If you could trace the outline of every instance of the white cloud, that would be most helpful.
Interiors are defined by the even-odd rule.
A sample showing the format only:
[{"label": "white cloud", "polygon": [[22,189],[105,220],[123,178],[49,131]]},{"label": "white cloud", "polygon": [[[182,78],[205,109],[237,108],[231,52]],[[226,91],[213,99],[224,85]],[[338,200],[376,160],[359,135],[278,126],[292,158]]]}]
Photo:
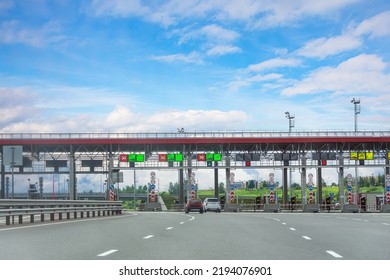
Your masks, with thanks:
[{"label": "white cloud", "polygon": [[57,43],[65,40],[65,37],[59,33],[60,31],[60,26],[55,22],[49,22],[41,27],[37,28],[25,27],[18,21],[13,20],[1,23],[0,28],[0,43],[11,44],[25,44],[34,47],[42,47],[48,44],[53,43]]},{"label": "white cloud", "polygon": [[21,122],[28,118],[30,114],[36,113],[37,111],[34,107],[34,94],[30,93],[27,89],[23,88],[0,88],[0,112],[1,110],[0,119],[0,126],[5,127],[12,123]]},{"label": "white cloud", "polygon": [[240,53],[241,51],[242,50],[238,47],[229,45],[220,45],[212,47],[209,51],[208,49],[207,54],[209,56],[220,56],[233,53]]},{"label": "white cloud", "polygon": [[241,77],[236,79],[228,84],[227,86],[229,90],[236,91],[240,89],[240,88],[247,87],[253,84],[253,83],[257,83],[262,82],[279,80],[283,78],[283,75],[275,73],[269,73],[271,74],[261,75],[257,75],[246,77]]},{"label": "white cloud", "polygon": [[247,68],[247,71],[254,72],[260,72],[268,70],[277,68],[290,67],[297,67],[301,65],[301,61],[295,58],[289,58],[285,59],[281,58],[276,58],[265,61],[261,62],[261,63],[249,65]]},{"label": "white cloud", "polygon": [[103,0],[93,0],[91,3],[91,7],[94,12],[97,16],[105,15],[125,17],[132,16],[147,16],[150,12],[148,8],[144,5],[143,5],[141,0],[134,0],[130,1],[116,0],[107,1]]},{"label": "white cloud", "polygon": [[390,93],[390,75],[384,72],[387,65],[378,55],[372,55],[362,54],[341,63],[336,67],[323,67],[316,70],[307,75],[307,77],[301,81],[297,81],[290,87],[283,90],[281,94],[286,95],[311,94],[328,92],[333,93],[355,94],[364,93],[370,94],[381,93]]},{"label": "white cloud", "polygon": [[179,62],[189,64],[202,64],[203,60],[200,54],[199,53],[194,51],[188,54],[181,54],[183,53],[169,55],[165,55],[157,56],[156,55],[149,57],[153,60],[170,63]]},{"label": "white cloud", "polygon": [[364,35],[368,35],[371,37],[376,37],[389,36],[390,34],[390,11],[386,11],[370,18],[366,20],[365,20],[357,26],[355,31],[355,35],[360,36]]},{"label": "white cloud", "polygon": [[324,37],[312,40],[306,43],[305,46],[300,49],[296,52],[299,55],[310,58],[319,58],[321,59],[344,52],[354,50],[362,46],[363,42],[364,36],[369,36],[370,38],[386,36],[390,36],[390,29],[385,27],[390,26],[390,11],[387,11],[365,20],[356,27],[348,28],[342,35],[329,37],[327,38]]},{"label": "white cloud", "polygon": [[304,47],[297,51],[297,54],[305,57],[314,58],[318,58],[323,59],[330,56],[346,51],[354,50],[362,45],[362,41],[360,38],[348,35],[343,35],[339,36],[336,36],[328,38],[321,38],[310,41],[306,43]]},{"label": "white cloud", "polygon": [[90,6],[92,13],[98,16],[105,16],[103,15],[124,17],[137,16],[149,21],[159,23],[166,26],[175,24],[181,21],[191,18],[207,18],[212,17],[220,22],[233,21],[233,20],[243,22],[254,27],[270,27],[287,24],[298,21],[307,16],[324,16],[332,14],[345,7],[361,1],[362,0],[333,0],[323,1],[301,0],[294,1],[276,0],[205,0],[201,1],[197,0],[174,0],[164,1],[163,4],[156,4],[153,2],[143,2],[139,0],[130,1],[118,0],[105,1],[103,0],[93,0]]}]

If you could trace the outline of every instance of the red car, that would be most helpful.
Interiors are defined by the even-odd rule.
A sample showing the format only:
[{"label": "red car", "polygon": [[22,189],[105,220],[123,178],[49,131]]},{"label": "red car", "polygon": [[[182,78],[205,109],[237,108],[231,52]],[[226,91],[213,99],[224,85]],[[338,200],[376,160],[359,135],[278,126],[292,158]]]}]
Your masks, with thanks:
[{"label": "red car", "polygon": [[201,200],[199,199],[191,199],[189,200],[188,200],[186,205],[185,208],[185,213],[189,213],[191,211],[199,211],[199,213],[203,214],[203,204]]}]

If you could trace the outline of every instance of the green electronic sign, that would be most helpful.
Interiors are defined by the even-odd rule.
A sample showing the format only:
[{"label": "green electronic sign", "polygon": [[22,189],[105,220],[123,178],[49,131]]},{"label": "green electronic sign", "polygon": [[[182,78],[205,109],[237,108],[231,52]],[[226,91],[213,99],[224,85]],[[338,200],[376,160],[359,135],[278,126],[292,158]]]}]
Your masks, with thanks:
[{"label": "green electronic sign", "polygon": [[131,162],[144,162],[145,160],[145,155],[143,154],[129,154],[128,157],[128,161]]},{"label": "green electronic sign", "polygon": [[182,153],[179,153],[175,154],[167,154],[167,161],[170,162],[179,162],[183,161],[183,155]]},{"label": "green electronic sign", "polygon": [[206,156],[206,161],[221,161],[222,159],[222,154],[220,153],[207,153]]}]

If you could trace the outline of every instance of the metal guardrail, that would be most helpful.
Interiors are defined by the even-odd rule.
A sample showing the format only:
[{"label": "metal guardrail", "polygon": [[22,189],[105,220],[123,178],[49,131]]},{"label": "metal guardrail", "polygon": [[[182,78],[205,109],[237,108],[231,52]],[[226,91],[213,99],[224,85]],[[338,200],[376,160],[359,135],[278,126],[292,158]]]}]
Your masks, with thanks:
[{"label": "metal guardrail", "polygon": [[0,217],[5,217],[5,225],[11,225],[11,218],[14,222],[14,217],[18,217],[18,223],[23,224],[23,216],[30,216],[30,222],[34,223],[35,219],[35,215],[40,215],[42,223],[45,221],[45,215],[50,215],[50,221],[54,221],[57,213],[58,220],[63,220],[63,214],[66,214],[66,218],[70,219],[72,213],[74,219],[78,219],[78,213],[82,219],[85,213],[87,218],[92,217],[101,216],[118,215],[122,213],[122,202],[118,201],[114,202],[106,201],[59,200],[41,200],[19,199],[2,199],[0,202]]},{"label": "metal guardrail", "polygon": [[284,131],[195,131],[173,132],[135,132],[131,133],[123,132],[124,133],[118,132],[106,133],[102,132],[82,133],[0,133],[0,139],[124,139],[128,138],[132,139],[149,138],[238,138],[242,137],[253,138],[260,138],[295,137],[390,137],[390,131],[380,131],[362,130],[358,131],[327,130],[323,131],[296,131],[292,132]]}]

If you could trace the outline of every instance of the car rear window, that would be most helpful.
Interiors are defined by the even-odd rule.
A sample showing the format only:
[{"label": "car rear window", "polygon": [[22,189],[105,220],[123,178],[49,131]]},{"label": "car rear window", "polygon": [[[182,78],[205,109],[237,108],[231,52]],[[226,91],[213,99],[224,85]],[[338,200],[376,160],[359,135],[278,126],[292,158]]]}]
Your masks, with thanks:
[{"label": "car rear window", "polygon": [[210,199],[206,200],[209,202],[219,203],[217,202],[219,202],[217,198],[212,198]]}]

